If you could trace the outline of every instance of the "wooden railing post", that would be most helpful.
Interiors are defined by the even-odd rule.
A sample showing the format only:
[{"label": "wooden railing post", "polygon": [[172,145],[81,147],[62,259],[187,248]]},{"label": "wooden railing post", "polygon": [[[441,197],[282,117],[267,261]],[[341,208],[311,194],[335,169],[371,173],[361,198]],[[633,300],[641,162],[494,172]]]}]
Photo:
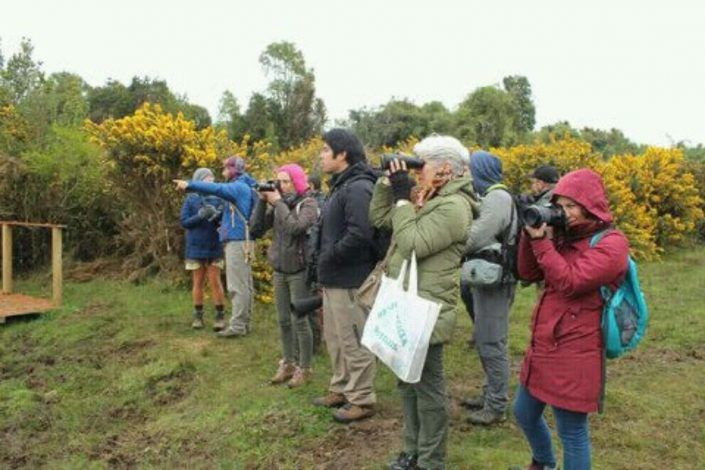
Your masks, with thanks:
[{"label": "wooden railing post", "polygon": [[8,224],[2,224],[2,292],[8,294],[12,293],[13,287],[13,283],[12,262],[13,258],[12,251],[12,227]]},{"label": "wooden railing post", "polygon": [[52,294],[53,300],[56,306],[60,306],[62,302],[62,284],[63,280],[62,271],[62,229],[59,227],[52,227]]}]

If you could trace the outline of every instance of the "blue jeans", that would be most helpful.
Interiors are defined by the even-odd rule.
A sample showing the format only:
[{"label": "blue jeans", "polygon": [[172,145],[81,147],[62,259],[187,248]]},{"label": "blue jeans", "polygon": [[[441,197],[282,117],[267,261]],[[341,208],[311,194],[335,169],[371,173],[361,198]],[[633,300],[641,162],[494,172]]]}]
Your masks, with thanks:
[{"label": "blue jeans", "polygon": [[[532,457],[537,463],[553,467],[557,466],[550,431],[542,414],[547,404],[535,398],[520,384],[514,404],[514,414],[531,447]],[[564,454],[563,465],[564,470],[589,470],[591,466],[591,448],[587,413],[574,412],[552,406],[558,430],[558,435],[561,440]]]}]

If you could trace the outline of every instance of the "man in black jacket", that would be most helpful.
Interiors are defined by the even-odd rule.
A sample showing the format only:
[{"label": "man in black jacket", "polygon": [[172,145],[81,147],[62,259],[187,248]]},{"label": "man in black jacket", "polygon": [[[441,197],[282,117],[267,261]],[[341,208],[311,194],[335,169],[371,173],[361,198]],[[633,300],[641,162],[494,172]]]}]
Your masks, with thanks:
[{"label": "man in black jacket", "polygon": [[344,129],[332,129],[323,136],[324,144],[321,154],[322,171],[331,175],[330,194],[321,214],[318,268],[318,280],[323,289],[324,336],[331,359],[333,374],[329,387],[329,394],[315,399],[313,404],[330,407],[340,407],[333,416],[336,421],[346,423],[366,418],[373,415],[376,398],[373,385],[376,367],[374,354],[361,345],[360,340],[368,313],[354,301],[354,293],[373,269],[377,259],[374,243],[374,230],[369,222],[368,211],[376,175],[367,162],[362,144],[352,132]]}]

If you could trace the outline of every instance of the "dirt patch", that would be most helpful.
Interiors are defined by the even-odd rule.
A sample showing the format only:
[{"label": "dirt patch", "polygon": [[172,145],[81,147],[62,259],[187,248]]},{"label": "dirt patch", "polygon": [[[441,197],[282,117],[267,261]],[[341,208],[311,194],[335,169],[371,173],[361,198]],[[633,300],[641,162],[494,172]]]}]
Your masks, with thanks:
[{"label": "dirt patch", "polygon": [[319,441],[305,449],[305,453],[311,455],[315,468],[319,470],[329,470],[345,468],[357,469],[369,467],[373,462],[377,462],[392,455],[400,447],[402,424],[400,419],[387,416],[383,413],[371,419],[361,422],[334,428],[323,440]]},{"label": "dirt patch", "polygon": [[649,348],[638,352],[638,354],[628,354],[618,360],[628,362],[633,362],[644,363],[642,362],[654,363],[693,362],[705,360],[705,352],[701,349],[693,348],[679,349]]}]

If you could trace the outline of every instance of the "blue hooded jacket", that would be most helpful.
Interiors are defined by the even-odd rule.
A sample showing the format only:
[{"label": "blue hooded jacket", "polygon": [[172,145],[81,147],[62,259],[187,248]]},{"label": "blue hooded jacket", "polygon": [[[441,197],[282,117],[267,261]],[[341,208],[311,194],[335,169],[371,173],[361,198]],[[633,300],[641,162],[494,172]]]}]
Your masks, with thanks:
[{"label": "blue hooded jacket", "polygon": [[217,211],[222,211],[224,205],[222,200],[216,197],[212,196],[205,197],[199,194],[193,193],[187,195],[181,211],[181,226],[186,229],[185,250],[185,258],[197,260],[218,259],[223,257],[223,252],[218,233],[218,220],[210,221],[206,220],[198,215],[198,210],[208,204],[212,205]]},{"label": "blue hooded jacket", "polygon": [[245,240],[245,222],[232,205],[236,205],[244,217],[249,220],[255,201],[257,197],[253,188],[256,182],[248,173],[243,173],[234,179],[226,183],[217,183],[190,181],[186,190],[190,192],[197,192],[216,196],[226,201],[220,228],[220,238],[221,242]]},{"label": "blue hooded jacket", "polygon": [[484,151],[476,151],[471,154],[469,163],[473,181],[473,187],[476,193],[480,196],[484,196],[488,188],[494,185],[502,182],[503,175],[502,168],[502,164],[500,159],[491,153]]}]

